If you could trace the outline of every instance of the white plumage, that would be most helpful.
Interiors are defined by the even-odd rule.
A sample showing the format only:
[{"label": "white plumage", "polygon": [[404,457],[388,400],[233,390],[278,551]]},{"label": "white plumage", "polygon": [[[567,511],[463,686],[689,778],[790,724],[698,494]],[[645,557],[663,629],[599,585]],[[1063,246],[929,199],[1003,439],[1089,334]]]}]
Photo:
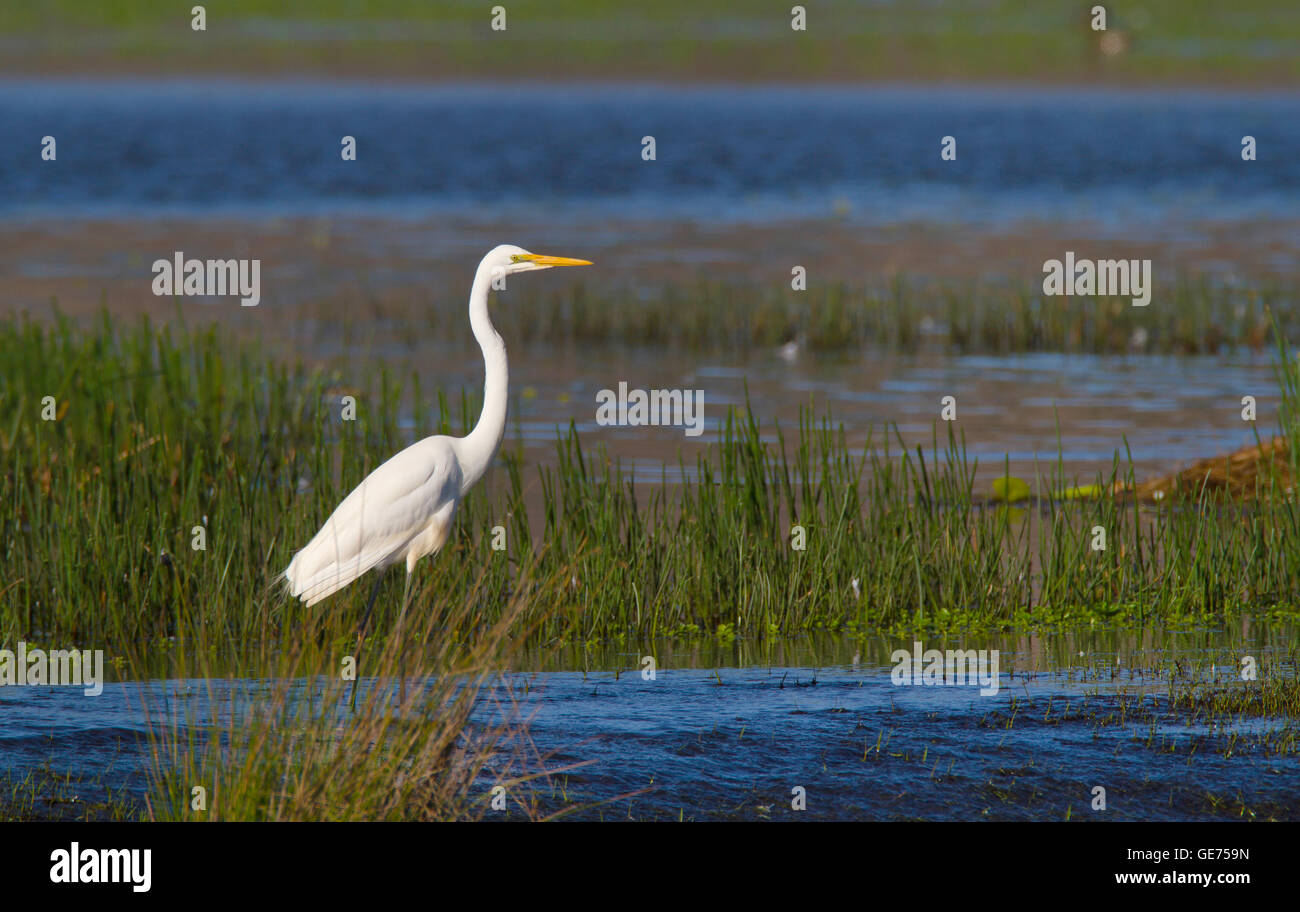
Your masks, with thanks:
[{"label": "white plumage", "polygon": [[346,497],[310,542],[294,556],[285,573],[291,595],[302,599],[309,606],[343,588],[373,568],[382,570],[405,559],[409,573],[420,558],[435,552],[445,543],[461,494],[462,473],[450,437],[439,436],[423,439],[382,464]]},{"label": "white plumage", "polygon": [[[291,595],[311,606],[345,587],[373,568],[380,571],[404,559],[409,578],[418,559],[437,552],[446,543],[460,498],[485,474],[500,444],[505,428],[508,376],[505,346],[488,315],[487,300],[495,279],[511,274],[560,266],[591,265],[586,261],[533,254],[514,245],[502,245],[491,250],[478,265],[468,305],[471,327],[483,353],[485,365],[484,404],[478,423],[467,437],[430,436],[406,448],[375,469],[341,503],[310,542],[295,555],[283,575]],[[366,611],[366,621],[378,589],[378,579]]]}]

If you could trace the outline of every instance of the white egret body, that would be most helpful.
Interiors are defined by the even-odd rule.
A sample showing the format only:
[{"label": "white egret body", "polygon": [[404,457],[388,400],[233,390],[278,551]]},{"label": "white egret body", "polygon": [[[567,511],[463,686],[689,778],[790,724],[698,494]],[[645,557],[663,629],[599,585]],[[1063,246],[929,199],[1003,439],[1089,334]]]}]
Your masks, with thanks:
[{"label": "white egret body", "polygon": [[[591,265],[588,261],[538,255],[511,244],[494,247],[482,260],[476,272],[469,301],[470,324],[485,361],[484,401],[479,421],[468,436],[461,438],[440,435],[428,437],[399,452],[372,472],[342,502],[310,542],[295,555],[284,574],[291,594],[311,606],[353,582],[371,569],[382,570],[405,560],[408,581],[418,560],[437,551],[446,543],[460,498],[485,474],[502,441],[506,419],[508,372],[505,346],[488,315],[488,297],[495,277],[559,266]],[[378,579],[370,603],[378,590]]]}]

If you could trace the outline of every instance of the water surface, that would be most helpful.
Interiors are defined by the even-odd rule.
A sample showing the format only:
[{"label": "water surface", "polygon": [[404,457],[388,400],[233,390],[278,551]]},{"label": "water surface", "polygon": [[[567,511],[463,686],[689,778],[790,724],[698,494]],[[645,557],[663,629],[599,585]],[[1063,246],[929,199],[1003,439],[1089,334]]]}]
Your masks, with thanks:
[{"label": "water surface", "polygon": [[[793,640],[757,649],[751,644],[660,644],[655,679],[647,680],[636,652],[608,648],[560,658],[562,664],[589,663],[587,671],[526,670],[503,675],[486,690],[476,721],[527,720],[533,771],[585,764],[537,783],[537,798],[546,811],[616,819],[1063,819],[1069,816],[1112,820],[1241,818],[1243,805],[1260,816],[1294,818],[1300,811],[1300,760],[1294,750],[1295,718],[1251,715],[1192,719],[1168,709],[1169,692],[1200,682],[1232,686],[1239,656],[1250,653],[1275,674],[1294,675],[1297,670],[1285,644],[1291,634],[1247,625],[1239,630],[1163,634],[1099,632],[923,644],[927,648],[1000,648],[999,691],[987,696],[968,686],[895,686],[891,650],[913,645],[882,640]],[[85,795],[107,785],[138,802],[147,791],[144,703],[159,717],[198,726],[254,695],[266,696],[275,684],[267,680],[183,680],[112,683],[95,699],[71,689],[7,688],[0,690],[0,770],[19,775],[41,764],[87,778]],[[1107,789],[1106,814],[1091,811],[1092,788]],[[791,810],[793,788],[806,790],[807,810]],[[318,691],[318,682],[297,681],[296,692]]]},{"label": "water surface", "polygon": [[[205,215],[378,214],[391,217],[490,211],[496,216],[547,214],[550,219],[596,213],[622,218],[762,221],[837,215],[874,226],[919,220],[992,225],[1022,219],[1096,221],[1122,236],[1141,238],[1155,227],[1176,237],[1185,221],[1294,216],[1300,201],[1300,160],[1284,151],[1300,147],[1300,97],[1293,93],[1232,93],[990,88],[543,86],[471,84],[406,87],[344,83],[253,84],[221,81],[42,80],[0,82],[0,218],[198,213]],[[39,162],[35,151],[46,134],[58,139],[58,162]],[[1241,138],[1255,136],[1260,160],[1241,162]],[[957,138],[957,159],[940,160],[940,140]],[[339,156],[344,135],[357,140],[356,161]],[[655,138],[655,160],[642,158],[644,138]]]}]

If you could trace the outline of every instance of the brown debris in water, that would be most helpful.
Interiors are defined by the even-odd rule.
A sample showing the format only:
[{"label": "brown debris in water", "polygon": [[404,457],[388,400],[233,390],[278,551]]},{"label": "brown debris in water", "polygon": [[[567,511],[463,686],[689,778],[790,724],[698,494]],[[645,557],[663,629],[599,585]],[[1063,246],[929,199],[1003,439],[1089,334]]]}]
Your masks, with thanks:
[{"label": "brown debris in water", "polygon": [[1133,486],[1117,481],[1114,487],[1114,494],[1133,497],[1142,502],[1158,502],[1170,497],[1199,497],[1203,493],[1225,492],[1234,499],[1260,499],[1275,494],[1291,494],[1293,490],[1293,474],[1287,439],[1280,436],[1223,456],[1202,460],[1178,472],[1146,481]]}]

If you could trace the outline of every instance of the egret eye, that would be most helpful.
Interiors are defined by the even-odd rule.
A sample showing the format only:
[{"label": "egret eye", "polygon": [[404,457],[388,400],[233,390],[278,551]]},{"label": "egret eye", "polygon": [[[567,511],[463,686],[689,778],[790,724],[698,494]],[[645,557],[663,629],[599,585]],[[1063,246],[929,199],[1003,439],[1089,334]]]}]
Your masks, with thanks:
[{"label": "egret eye", "polygon": [[524,262],[527,258],[526,255],[521,254],[511,255],[511,262],[514,263]]}]

